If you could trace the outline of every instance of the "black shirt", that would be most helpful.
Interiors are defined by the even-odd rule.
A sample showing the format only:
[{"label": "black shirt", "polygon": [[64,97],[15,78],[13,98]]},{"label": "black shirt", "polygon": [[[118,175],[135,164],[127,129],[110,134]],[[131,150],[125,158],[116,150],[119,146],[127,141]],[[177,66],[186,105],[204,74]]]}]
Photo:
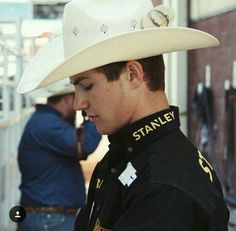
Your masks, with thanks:
[{"label": "black shirt", "polygon": [[178,108],[172,106],[171,108],[151,115],[125,127],[115,134],[109,137],[110,144],[108,152],[100,163],[96,166],[91,180],[87,204],[81,211],[77,219],[74,230],[81,231],[161,231],[226,231],[229,215],[228,210],[223,199],[221,186],[217,177],[212,167],[205,158],[190,141],[186,138],[179,128],[179,121]]}]

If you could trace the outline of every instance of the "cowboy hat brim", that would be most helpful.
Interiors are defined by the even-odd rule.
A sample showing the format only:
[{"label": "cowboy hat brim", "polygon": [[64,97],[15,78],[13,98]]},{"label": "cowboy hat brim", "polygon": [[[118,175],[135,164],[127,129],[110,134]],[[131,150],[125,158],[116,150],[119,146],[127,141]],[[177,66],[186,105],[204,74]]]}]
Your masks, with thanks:
[{"label": "cowboy hat brim", "polygon": [[19,83],[17,90],[18,93],[25,93],[52,83],[64,78],[72,76],[97,67],[116,62],[139,59],[167,53],[172,52],[190,50],[200,48],[215,46],[219,45],[219,41],[213,36],[205,32],[189,28],[181,27],[170,27],[168,28],[154,28],[141,30],[119,35],[102,41],[97,43],[82,50],[77,51],[73,56],[64,59],[63,42],[62,37],[58,37],[52,41],[35,55],[25,70]]},{"label": "cowboy hat brim", "polygon": [[48,85],[44,87],[33,91],[27,94],[30,96],[30,97],[35,99],[40,98],[50,98],[48,97],[63,95],[73,93],[75,92],[74,86],[71,83],[70,85],[69,79],[65,79],[67,78],[63,79],[54,83]]}]

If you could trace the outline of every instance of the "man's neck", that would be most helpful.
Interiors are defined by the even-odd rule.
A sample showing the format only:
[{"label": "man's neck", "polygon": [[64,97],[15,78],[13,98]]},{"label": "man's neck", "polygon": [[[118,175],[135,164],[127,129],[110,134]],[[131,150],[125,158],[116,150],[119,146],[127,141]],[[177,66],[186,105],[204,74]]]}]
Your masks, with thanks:
[{"label": "man's neck", "polygon": [[155,113],[169,108],[170,107],[166,96],[164,92],[162,91],[157,91],[159,92],[152,93],[150,94],[145,97],[139,99],[138,104],[136,108],[135,112],[132,118],[131,123],[132,123],[140,119],[148,116]]}]

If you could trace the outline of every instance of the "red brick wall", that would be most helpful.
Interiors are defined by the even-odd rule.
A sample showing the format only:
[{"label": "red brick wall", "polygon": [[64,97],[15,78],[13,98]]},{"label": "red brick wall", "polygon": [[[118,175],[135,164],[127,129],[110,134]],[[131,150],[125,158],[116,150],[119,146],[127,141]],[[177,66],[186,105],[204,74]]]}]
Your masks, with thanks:
[{"label": "red brick wall", "polygon": [[218,38],[221,44],[215,48],[202,49],[194,51],[190,51],[188,56],[189,66],[188,100],[189,98],[188,107],[188,132],[190,140],[197,145],[198,144],[199,130],[199,123],[193,115],[194,112],[191,104],[193,93],[196,88],[199,81],[204,81],[205,77],[205,64],[211,64],[211,83],[214,100],[214,104],[216,120],[218,131],[215,141],[215,148],[218,161],[220,168],[219,175],[222,175],[222,160],[224,137],[224,81],[227,79],[232,79],[232,64],[235,59],[236,61],[236,28],[234,27],[236,15],[236,11],[234,11],[197,22],[190,22],[190,27],[209,32]]}]

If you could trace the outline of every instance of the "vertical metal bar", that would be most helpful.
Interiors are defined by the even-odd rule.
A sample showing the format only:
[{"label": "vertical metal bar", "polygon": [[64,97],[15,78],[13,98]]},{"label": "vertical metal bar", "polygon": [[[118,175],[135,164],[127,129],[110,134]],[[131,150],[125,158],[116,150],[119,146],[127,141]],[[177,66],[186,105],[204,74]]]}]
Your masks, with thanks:
[{"label": "vertical metal bar", "polygon": [[205,70],[205,86],[208,88],[212,87],[211,86],[211,66],[210,65],[206,65]]},{"label": "vertical metal bar", "polygon": [[8,78],[8,51],[6,46],[4,46],[3,51],[3,81],[2,98],[3,115],[3,119],[5,119],[9,117],[9,99],[9,90],[7,86]]},{"label": "vertical metal bar", "polygon": [[[21,29],[21,20],[19,17],[18,20],[16,22],[16,48],[17,52],[16,61],[16,73],[15,80],[17,83],[20,79],[23,71],[23,59],[21,54],[22,54],[23,47]],[[16,114],[20,114],[22,107],[22,96],[17,93],[16,94],[16,90],[14,94],[15,96],[15,103],[16,107],[15,108],[15,112]]]},{"label": "vertical metal bar", "polygon": [[233,63],[233,67],[232,80],[232,84],[233,88],[236,88],[236,61],[235,59]]}]

